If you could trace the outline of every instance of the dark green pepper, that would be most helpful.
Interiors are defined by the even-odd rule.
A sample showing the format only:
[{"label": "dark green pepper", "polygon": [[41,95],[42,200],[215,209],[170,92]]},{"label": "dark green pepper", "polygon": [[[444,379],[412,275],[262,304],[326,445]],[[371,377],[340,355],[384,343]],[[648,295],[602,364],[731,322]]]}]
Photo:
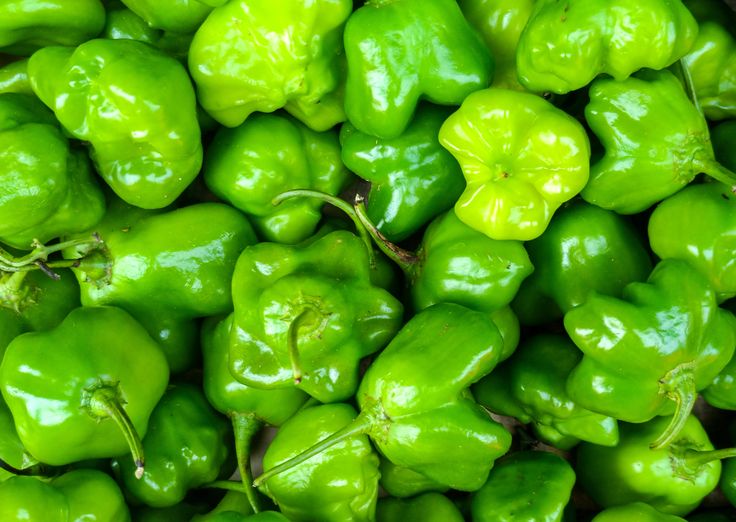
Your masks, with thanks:
[{"label": "dark green pepper", "polygon": [[718,125],[711,130],[711,137],[716,159],[728,169],[736,171],[736,149],[733,145],[736,141],[736,120],[731,120]]},{"label": "dark green pepper", "polygon": [[464,518],[459,510],[451,500],[439,493],[426,493],[410,499],[401,499],[385,497],[378,500],[376,512],[376,522],[463,522]]}]

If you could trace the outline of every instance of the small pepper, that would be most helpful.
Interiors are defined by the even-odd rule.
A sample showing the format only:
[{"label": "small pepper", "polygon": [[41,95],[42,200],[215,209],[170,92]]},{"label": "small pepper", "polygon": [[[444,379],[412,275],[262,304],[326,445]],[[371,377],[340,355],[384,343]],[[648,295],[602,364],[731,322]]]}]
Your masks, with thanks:
[{"label": "small pepper", "polygon": [[412,497],[419,494],[427,492],[444,492],[449,489],[447,486],[431,479],[424,475],[407,467],[397,465],[381,455],[379,468],[380,474],[380,485],[390,496],[401,498]]},{"label": "small pepper", "polygon": [[596,515],[591,522],[689,522],[682,518],[674,515],[662,513],[644,502],[635,502],[633,503],[607,508]]},{"label": "small pepper", "polygon": [[378,500],[376,512],[376,522],[463,522],[464,518],[459,510],[451,500],[439,493],[426,493],[410,499],[401,499],[385,497]]},{"label": "small pepper", "polygon": [[215,6],[224,4],[228,0],[122,0],[127,7],[147,22],[151,27],[176,33],[193,33],[201,24]]},{"label": "small pepper", "polygon": [[0,93],[13,93],[33,95],[33,93],[27,73],[27,59],[20,59],[0,67]]}]

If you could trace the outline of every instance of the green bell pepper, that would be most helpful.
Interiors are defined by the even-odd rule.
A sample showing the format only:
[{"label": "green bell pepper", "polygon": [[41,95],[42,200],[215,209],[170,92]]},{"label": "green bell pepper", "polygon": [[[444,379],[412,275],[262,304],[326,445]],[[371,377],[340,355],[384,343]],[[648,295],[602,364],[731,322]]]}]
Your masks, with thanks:
[{"label": "green bell pepper", "polygon": [[595,516],[591,522],[687,522],[686,520],[678,516],[662,513],[644,502],[632,502],[634,503],[611,507],[602,511]]},{"label": "green bell pepper", "polygon": [[54,465],[63,465],[86,459],[115,457],[131,450],[139,475],[143,473],[144,465],[140,436],[144,436],[151,411],[165,391],[169,373],[165,358],[159,347],[133,318],[121,309],[109,307],[84,307],[73,310],[59,326],[49,331],[23,334],[10,343],[0,366],[0,390],[13,416],[19,437],[29,453],[42,462]]},{"label": "green bell pepper", "polygon": [[344,24],[351,12],[351,0],[321,0],[306,3],[300,0],[234,0],[213,10],[195,34],[189,52],[189,69],[198,89],[198,98],[202,106],[215,120],[228,127],[239,126],[253,111],[271,112],[282,107],[315,131],[324,131],[344,120],[342,88],[343,81],[342,34]]},{"label": "green bell pepper", "polygon": [[504,427],[492,420],[468,393],[468,387],[488,373],[496,366],[503,349],[503,342],[498,330],[486,314],[470,310],[459,305],[442,303],[423,310],[409,321],[370,365],[361,382],[356,398],[361,411],[358,417],[338,432],[319,442],[299,455],[275,467],[271,467],[254,482],[260,484],[356,434],[368,434],[380,452],[394,463],[417,472],[442,485],[462,491],[475,491],[483,485],[495,460],[509,450],[511,437]]},{"label": "green bell pepper", "polygon": [[105,208],[103,195],[93,178],[89,162],[84,152],[72,149],[67,138],[63,135],[53,114],[32,95],[7,93],[0,95],[0,241],[19,249],[30,250],[35,240],[44,243],[62,235],[82,231],[95,225],[102,218]]},{"label": "green bell pepper", "polygon": [[440,130],[440,143],[452,153],[460,163],[467,182],[465,190],[455,205],[455,213],[465,224],[495,239],[530,240],[542,235],[558,207],[581,191],[588,180],[590,147],[587,135],[579,122],[541,97],[528,93],[493,88],[473,93],[464,100],[460,109],[448,118]]},{"label": "green bell pepper", "polygon": [[224,4],[228,0],[121,0],[127,7],[148,23],[151,27],[177,33],[194,33],[215,6]]},{"label": "green bell pepper", "polygon": [[[323,452],[276,476],[270,478],[262,487],[263,491],[275,501],[284,515],[293,522],[318,520],[322,522],[367,522],[375,520],[375,509],[378,493],[378,459],[367,437],[362,434],[353,434]],[[263,456],[263,465],[266,472],[297,455],[314,444],[337,432],[353,422],[356,416],[354,408],[347,404],[328,404],[303,409],[283,424]]]},{"label": "green bell pepper", "polygon": [[680,0],[537,0],[534,10],[519,39],[516,58],[519,81],[529,90],[539,92],[567,93],[585,86],[601,73],[609,74],[617,81],[623,80],[639,69],[646,68],[658,70],[667,67],[685,55],[693,45],[698,31],[697,22]]},{"label": "green bell pepper", "polygon": [[571,309],[585,302],[589,293],[593,291],[618,297],[625,286],[632,282],[645,280],[653,267],[641,236],[627,219],[615,213],[581,201],[577,201],[560,209],[545,232],[538,238],[524,244],[535,272],[523,282],[511,306],[523,324],[540,324],[555,320]]},{"label": "green bell pepper", "polygon": [[349,181],[349,174],[341,160],[337,133],[319,133],[284,115],[256,114],[236,128],[219,130],[209,147],[205,159],[204,180],[213,193],[249,215],[259,233],[265,240],[293,244],[304,240],[314,233],[321,218],[319,201],[306,199],[292,199],[274,207],[271,200],[281,193],[293,189],[314,189],[333,195],[339,193]]},{"label": "green bell pepper", "polygon": [[165,507],[175,505],[183,500],[189,490],[214,481],[218,478],[230,450],[231,442],[228,422],[212,408],[199,388],[188,384],[179,384],[168,389],[150,415],[147,434],[143,439],[143,450],[146,457],[146,466],[142,477],[136,477],[136,467],[130,459],[113,459],[113,465],[119,469],[119,475],[127,493],[133,499],[153,507]]},{"label": "green bell pepper", "polygon": [[32,95],[33,93],[28,76],[27,69],[28,59],[12,61],[8,64],[0,67],[0,93],[14,93]]},{"label": "green bell pepper", "polygon": [[362,132],[386,139],[396,138],[402,134],[409,124],[421,97],[440,105],[459,105],[470,93],[488,86],[493,75],[493,60],[478,34],[465,19],[456,2],[452,0],[369,0],[354,12],[346,24],[344,38],[348,68],[345,95],[345,110],[349,121]]},{"label": "green bell pepper", "polygon": [[172,57],[146,44],[133,40],[98,40],[88,41],[76,48],[47,47],[34,53],[28,63],[28,72],[33,90],[54,112],[65,129],[74,137],[89,143],[91,156],[101,176],[122,199],[131,204],[145,208],[162,208],[172,203],[194,179],[200,170],[203,155],[193,87],[184,67]]},{"label": "green bell pepper", "polygon": [[342,160],[349,169],[371,184],[367,197],[367,215],[382,234],[392,241],[401,241],[417,231],[435,216],[451,208],[465,187],[462,172],[456,160],[440,145],[437,137],[440,127],[450,113],[450,109],[427,104],[420,106],[414,119],[400,136],[392,139],[381,139],[360,131],[350,123],[345,123],[341,128],[340,137]]},{"label": "green bell pepper", "polygon": [[376,512],[376,522],[463,522],[464,518],[459,510],[451,500],[439,493],[426,493],[410,499],[401,499],[385,497],[378,500]]},{"label": "green bell pepper", "polygon": [[472,497],[471,508],[473,522],[510,522],[521,520],[532,522],[562,522],[566,506],[570,500],[576,477],[572,467],[566,460],[552,453],[541,451],[519,451],[499,461],[490,472],[487,482]]},{"label": "green bell pepper", "polygon": [[230,341],[229,361],[231,374],[244,384],[259,388],[274,388],[297,387],[323,403],[347,399],[354,394],[358,384],[358,369],[360,360],[384,347],[401,326],[403,310],[401,303],[385,290],[373,285],[366,246],[359,238],[350,232],[338,230],[294,246],[271,243],[261,243],[245,248],[237,262],[232,282],[232,289],[235,312]]},{"label": "green bell pepper", "polygon": [[56,45],[75,46],[83,43],[99,34],[105,24],[105,8],[100,0],[7,0],[0,3],[0,52],[27,56],[39,48]]},{"label": "green bell pepper", "polygon": [[581,440],[607,446],[615,446],[618,441],[617,423],[614,418],[593,412],[581,406],[571,399],[566,391],[566,381],[571,371],[580,361],[582,354],[566,337],[547,334],[541,334],[526,339],[509,360],[474,385],[472,391],[478,403],[498,414],[512,416],[523,423],[531,423],[540,440],[562,449],[568,449]]},{"label": "green bell pepper", "polygon": [[691,101],[677,78],[668,71],[644,70],[623,81],[603,78],[597,80],[589,87],[590,102],[585,109],[586,120],[605,148],[605,155],[592,165],[590,180],[581,194],[587,202],[625,214],[640,212],[686,186],[701,172],[729,185],[736,185],[736,175],[715,161],[706,121]]},{"label": "green bell pepper", "polygon": [[16,476],[0,483],[0,519],[7,522],[18,521],[72,522],[91,520],[111,522],[128,522],[132,519],[120,489],[112,478],[100,471],[80,469],[68,472],[48,482],[32,477]]},{"label": "green bell pepper", "polygon": [[571,398],[583,407],[623,421],[639,423],[648,421],[658,415],[671,415],[673,404],[675,408],[669,425],[653,443],[654,447],[664,447],[678,435],[694,405],[698,391],[708,386],[731,359],[736,342],[736,318],[729,312],[718,307],[715,292],[705,278],[683,261],[669,258],[657,264],[646,283],[634,282],[624,288],[622,299],[592,293],[585,303],[569,311],[564,318],[565,328],[573,341],[584,353],[582,360],[571,372],[567,383],[567,390]]}]

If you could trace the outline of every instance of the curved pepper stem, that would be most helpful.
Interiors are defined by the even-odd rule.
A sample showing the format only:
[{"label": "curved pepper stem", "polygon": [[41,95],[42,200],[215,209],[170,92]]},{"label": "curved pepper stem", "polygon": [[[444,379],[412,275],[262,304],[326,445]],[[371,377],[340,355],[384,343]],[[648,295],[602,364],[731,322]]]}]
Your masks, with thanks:
[{"label": "curved pepper stem", "polygon": [[736,173],[722,165],[714,159],[706,157],[704,158],[700,158],[696,156],[693,160],[693,164],[698,170],[719,182],[731,187],[731,192],[736,193]]},{"label": "curved pepper stem", "polygon": [[50,477],[55,476],[58,472],[58,467],[56,470],[55,468],[42,463],[38,463],[29,467],[21,469],[16,468],[0,458],[0,469],[4,470],[9,473],[19,476]]},{"label": "curved pepper stem", "polygon": [[650,444],[651,449],[659,449],[667,446],[675,439],[686,423],[689,416],[695,404],[697,397],[697,393],[695,381],[692,369],[678,367],[671,371],[660,382],[661,389],[667,397],[675,402],[675,411],[671,421],[665,430],[655,441]]},{"label": "curved pepper stem", "polygon": [[688,465],[696,469],[713,461],[736,457],[736,448],[724,448],[726,449],[721,449],[705,451],[689,450],[684,453],[683,457]]},{"label": "curved pepper stem", "polygon": [[700,115],[704,117],[704,113],[697,97],[693,80],[689,69],[683,58],[678,61],[680,75],[681,75],[685,90],[688,97],[700,114]]},{"label": "curved pepper stem", "polygon": [[303,371],[301,365],[298,343],[299,330],[303,322],[305,317],[309,314],[310,310],[306,309],[293,318],[289,325],[287,332],[287,347],[292,369],[295,386],[301,383],[303,376]]},{"label": "curved pepper stem", "polygon": [[50,255],[65,249],[85,245],[83,246],[97,247],[102,242],[100,237],[95,233],[91,238],[77,239],[62,242],[49,246],[44,245],[38,242],[34,242],[32,251],[24,256],[16,257],[12,255],[4,249],[0,248],[0,272],[21,272],[39,269],[53,279],[59,280],[60,276],[52,271],[53,268],[63,268],[74,267],[79,265],[80,260],[67,260],[63,259],[49,262],[48,259]]},{"label": "curved pepper stem", "polygon": [[236,413],[231,415],[231,419],[234,433],[236,455],[238,468],[241,478],[243,489],[237,491],[242,491],[246,496],[255,514],[260,512],[260,503],[257,494],[252,484],[253,479],[250,462],[250,453],[251,443],[254,436],[263,426],[263,422],[258,419],[251,413],[246,414]]}]

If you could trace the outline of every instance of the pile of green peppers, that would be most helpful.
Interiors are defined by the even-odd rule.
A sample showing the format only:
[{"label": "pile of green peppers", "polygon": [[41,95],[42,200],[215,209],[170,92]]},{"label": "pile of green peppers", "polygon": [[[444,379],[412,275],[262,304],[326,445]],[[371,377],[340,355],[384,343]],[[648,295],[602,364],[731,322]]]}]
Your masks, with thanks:
[{"label": "pile of green peppers", "polygon": [[736,146],[736,3],[724,0],[0,0],[0,521],[81,522],[509,522],[736,521]]}]

